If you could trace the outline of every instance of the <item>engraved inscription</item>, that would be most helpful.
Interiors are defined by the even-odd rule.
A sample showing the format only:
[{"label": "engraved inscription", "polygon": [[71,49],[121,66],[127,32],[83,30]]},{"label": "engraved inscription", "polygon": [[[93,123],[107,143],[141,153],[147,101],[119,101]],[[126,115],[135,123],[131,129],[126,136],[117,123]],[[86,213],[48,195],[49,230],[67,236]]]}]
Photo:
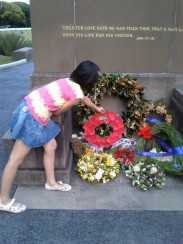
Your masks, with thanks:
[{"label": "engraved inscription", "polygon": [[83,25],[84,26],[78,25],[74,26],[70,25],[62,25],[61,28],[61,36],[64,38],[99,38],[97,39],[106,38],[112,38],[116,39],[123,38],[128,38],[133,39],[136,41],[157,41],[164,34],[169,34],[173,32],[175,32],[181,34],[183,33],[183,27],[179,27],[173,28],[175,27],[150,26],[152,27],[146,26],[107,26]]}]

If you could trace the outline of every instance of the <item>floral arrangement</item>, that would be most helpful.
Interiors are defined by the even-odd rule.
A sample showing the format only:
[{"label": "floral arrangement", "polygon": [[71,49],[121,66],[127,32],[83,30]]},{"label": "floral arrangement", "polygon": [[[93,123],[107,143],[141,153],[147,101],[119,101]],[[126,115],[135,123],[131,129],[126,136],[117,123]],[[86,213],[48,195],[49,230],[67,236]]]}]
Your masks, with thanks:
[{"label": "floral arrangement", "polygon": [[[144,86],[137,84],[136,78],[133,78],[128,75],[123,76],[122,74],[107,74],[103,73],[93,90],[93,94],[89,96],[93,103],[99,106],[101,101],[105,94],[112,96],[112,95],[116,96],[116,95],[123,99],[126,105],[128,110],[126,113],[124,112],[120,115],[123,119],[124,124],[126,129],[126,135],[131,136],[136,135],[137,131],[145,125],[146,121],[146,117],[149,113],[149,106],[146,99],[144,99]],[[79,119],[79,124],[83,126],[94,113],[92,110],[81,103],[78,106],[78,110],[77,114]]]},{"label": "floral arrangement", "polygon": [[156,114],[161,116],[163,120],[163,122],[165,122],[169,124],[172,124],[173,119],[171,113],[170,114],[170,109],[164,104],[161,102],[157,102],[159,101],[155,102],[154,104],[148,104],[149,113],[150,112],[155,112]]},{"label": "floral arrangement", "polygon": [[158,166],[153,164],[147,165],[143,162],[138,162],[137,164],[133,165],[129,165],[127,170],[125,170],[126,177],[130,179],[132,181],[132,185],[135,187],[140,188],[143,190],[147,190],[153,187],[155,187],[159,189],[161,189],[164,187],[165,183],[164,184],[165,178],[165,176],[163,172],[163,169]]},{"label": "floral arrangement", "polygon": [[[85,138],[89,143],[94,145],[98,147],[107,148],[111,147],[116,141],[118,141],[124,132],[124,125],[121,117],[117,116],[114,112],[106,112],[102,114],[96,114],[91,117],[86,123],[83,127],[84,129],[84,136]],[[97,135],[96,130],[98,126],[103,125],[101,124],[106,124],[111,126],[112,130],[108,130],[109,134],[109,136],[105,137],[104,135],[104,137]]]},{"label": "floral arrangement", "polygon": [[128,149],[117,149],[115,152],[115,159],[123,164],[128,165],[128,164],[132,164],[134,162],[135,152],[131,151]]},{"label": "floral arrangement", "polygon": [[[155,163],[162,167],[165,171],[165,173],[176,175],[180,175],[183,174],[183,140],[182,136],[177,130],[174,126],[167,123],[161,123],[151,126],[153,127],[147,126],[139,131],[138,134],[139,137],[136,142],[135,149],[136,153],[141,156],[145,156],[148,163]],[[149,152],[145,151],[145,147],[149,140],[152,140],[152,146],[151,151],[154,147],[155,144],[157,153],[155,152]],[[159,160],[159,157],[163,157],[166,161]],[[162,154],[162,149],[166,150],[166,152]]]},{"label": "floral arrangement", "polygon": [[132,152],[134,149],[134,147],[136,143],[136,139],[134,138],[130,138],[122,137],[122,138],[113,144],[111,148],[113,149],[113,148],[130,149]]},{"label": "floral arrangement", "polygon": [[149,126],[147,126],[141,129],[140,130],[137,134],[140,136],[141,136],[145,139],[150,139],[152,136],[153,135],[151,131],[150,133],[151,127]]},{"label": "floral arrangement", "polygon": [[87,180],[88,182],[93,183],[103,181],[101,182],[106,183],[113,179],[119,174],[120,170],[120,164],[116,161],[112,155],[105,153],[98,153],[94,152],[90,149],[86,149],[85,153],[78,161],[76,168],[79,174],[83,180]]},{"label": "floral arrangement", "polygon": [[[153,158],[159,161],[164,161],[168,163],[171,162],[173,162],[173,155],[167,156],[162,156],[160,155],[158,158],[157,156],[155,157],[154,158],[152,154],[152,158]],[[158,153],[164,155],[166,152],[160,151],[158,152],[156,148],[153,148],[148,152],[157,154]]]}]

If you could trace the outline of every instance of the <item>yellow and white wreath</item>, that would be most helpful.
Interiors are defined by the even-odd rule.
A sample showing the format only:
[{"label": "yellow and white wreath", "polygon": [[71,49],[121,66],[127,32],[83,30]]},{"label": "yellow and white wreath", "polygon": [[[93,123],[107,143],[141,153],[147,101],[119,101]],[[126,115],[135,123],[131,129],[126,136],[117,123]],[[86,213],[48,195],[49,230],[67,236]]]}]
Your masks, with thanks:
[{"label": "yellow and white wreath", "polygon": [[86,180],[91,183],[94,183],[102,181],[104,183],[106,183],[113,179],[119,174],[120,170],[120,165],[114,158],[111,154],[103,153],[98,153],[94,152],[90,149],[87,148],[84,155],[79,159],[76,168],[79,174],[83,180]]}]

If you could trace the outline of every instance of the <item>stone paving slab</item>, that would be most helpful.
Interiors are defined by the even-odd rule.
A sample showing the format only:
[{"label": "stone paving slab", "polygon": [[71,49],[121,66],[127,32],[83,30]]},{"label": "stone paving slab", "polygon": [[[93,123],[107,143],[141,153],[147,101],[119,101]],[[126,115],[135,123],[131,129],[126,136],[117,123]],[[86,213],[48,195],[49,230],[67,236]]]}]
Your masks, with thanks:
[{"label": "stone paving slab", "polygon": [[90,184],[81,180],[73,170],[72,175],[72,190],[68,192],[45,191],[44,186],[38,186],[30,187],[20,186],[18,187],[14,197],[19,201],[27,205],[28,209],[53,209],[92,210],[102,209],[109,210],[165,210],[169,211],[176,210],[183,211],[183,177],[178,177],[166,176],[166,184],[164,189],[160,190],[154,188],[147,191],[143,191],[140,189],[134,188],[126,177],[125,177],[123,172],[114,180],[109,183],[105,184],[100,183],[96,184]]}]

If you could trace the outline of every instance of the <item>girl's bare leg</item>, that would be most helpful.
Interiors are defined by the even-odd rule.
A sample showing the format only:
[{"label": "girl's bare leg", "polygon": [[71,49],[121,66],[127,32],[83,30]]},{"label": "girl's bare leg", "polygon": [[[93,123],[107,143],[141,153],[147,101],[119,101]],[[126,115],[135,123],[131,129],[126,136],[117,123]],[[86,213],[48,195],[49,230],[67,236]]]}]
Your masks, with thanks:
[{"label": "girl's bare leg", "polygon": [[43,159],[46,175],[46,179],[47,177],[46,183],[50,186],[55,187],[61,189],[65,188],[64,187],[63,185],[58,184],[55,178],[55,174],[54,169],[55,165],[55,153],[57,145],[57,143],[55,139],[53,139],[42,147],[44,147],[44,154]]},{"label": "girl's bare leg", "polygon": [[9,196],[12,185],[17,172],[18,167],[23,163],[23,161],[27,155],[31,148],[23,144],[20,140],[16,140],[16,141],[12,150],[8,161],[5,167],[2,178],[1,189],[1,202],[4,204],[6,204],[11,201],[10,200]]},{"label": "girl's bare leg", "polygon": [[55,152],[57,145],[57,143],[55,139],[53,139],[42,147],[44,147],[44,150],[43,161],[44,165],[46,174],[47,182],[50,186],[55,186],[53,185],[58,184],[56,182],[54,170],[55,158]]}]

